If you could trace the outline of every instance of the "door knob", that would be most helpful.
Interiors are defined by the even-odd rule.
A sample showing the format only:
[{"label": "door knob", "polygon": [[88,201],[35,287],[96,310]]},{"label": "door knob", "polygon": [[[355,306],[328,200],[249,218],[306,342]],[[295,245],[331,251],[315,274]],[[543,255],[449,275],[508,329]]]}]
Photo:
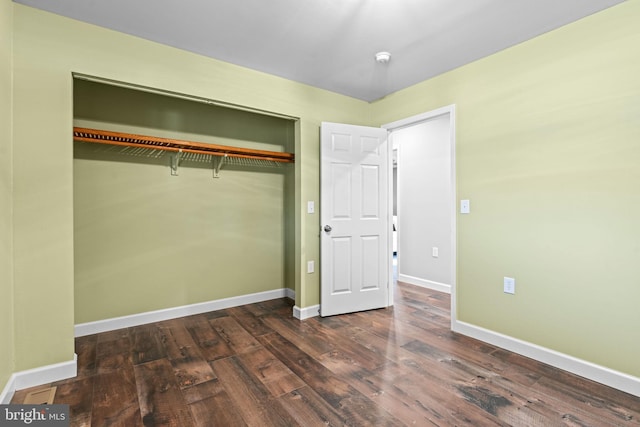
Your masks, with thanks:
[{"label": "door knob", "polygon": [[332,231],[332,227],[329,225],[325,225],[324,227],[324,231],[328,233],[328,232]]}]

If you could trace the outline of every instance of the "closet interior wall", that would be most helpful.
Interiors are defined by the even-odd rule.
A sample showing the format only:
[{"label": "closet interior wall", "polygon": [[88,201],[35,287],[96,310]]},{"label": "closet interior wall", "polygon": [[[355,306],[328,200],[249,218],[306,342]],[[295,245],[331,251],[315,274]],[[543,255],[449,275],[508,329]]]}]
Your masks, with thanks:
[{"label": "closet interior wall", "polygon": [[[170,164],[171,153],[155,150],[131,148],[74,141],[74,208],[75,320],[76,324],[277,289],[294,288],[294,170],[291,164],[278,167],[228,164],[223,167],[218,178],[214,178],[210,156],[186,156],[181,160],[178,176],[171,176]],[[99,83],[76,79],[74,83],[74,126],[264,150],[294,152],[294,123],[290,120]]]}]

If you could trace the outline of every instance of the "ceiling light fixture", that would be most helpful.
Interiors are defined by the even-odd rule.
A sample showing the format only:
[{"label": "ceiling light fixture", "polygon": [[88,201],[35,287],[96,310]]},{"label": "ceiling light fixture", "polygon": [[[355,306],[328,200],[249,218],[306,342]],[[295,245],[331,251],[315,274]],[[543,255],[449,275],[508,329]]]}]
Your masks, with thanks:
[{"label": "ceiling light fixture", "polygon": [[383,51],[384,52],[379,52],[375,54],[375,59],[378,63],[385,64],[389,62],[391,55],[389,52]]}]

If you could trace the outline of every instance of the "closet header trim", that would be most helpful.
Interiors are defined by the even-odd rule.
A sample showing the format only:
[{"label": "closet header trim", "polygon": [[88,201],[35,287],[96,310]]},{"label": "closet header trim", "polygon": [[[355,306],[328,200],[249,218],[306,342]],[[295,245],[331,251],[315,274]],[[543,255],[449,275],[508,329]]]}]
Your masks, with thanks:
[{"label": "closet header trim", "polygon": [[73,78],[78,79],[130,89],[171,97],[227,108],[248,112],[256,114],[270,116],[287,120],[294,121],[299,120],[299,117],[289,115],[256,108],[249,107],[228,102],[216,100],[198,96],[184,94],[168,90],[159,89],[151,87],[131,83],[127,83],[110,79],[73,72]]}]

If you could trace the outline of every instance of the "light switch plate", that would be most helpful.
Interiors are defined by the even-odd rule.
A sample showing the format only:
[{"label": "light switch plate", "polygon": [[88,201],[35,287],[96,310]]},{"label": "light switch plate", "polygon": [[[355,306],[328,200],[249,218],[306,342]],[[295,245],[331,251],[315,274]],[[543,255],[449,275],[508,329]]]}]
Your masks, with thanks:
[{"label": "light switch plate", "polygon": [[468,200],[461,200],[460,203],[460,213],[463,214],[469,214],[470,212],[470,201]]},{"label": "light switch plate", "polygon": [[307,204],[307,213],[311,214],[315,213],[315,205],[314,201],[308,201]]},{"label": "light switch plate", "polygon": [[314,273],[315,269],[315,265],[314,261],[308,261],[307,264],[307,273]]}]

